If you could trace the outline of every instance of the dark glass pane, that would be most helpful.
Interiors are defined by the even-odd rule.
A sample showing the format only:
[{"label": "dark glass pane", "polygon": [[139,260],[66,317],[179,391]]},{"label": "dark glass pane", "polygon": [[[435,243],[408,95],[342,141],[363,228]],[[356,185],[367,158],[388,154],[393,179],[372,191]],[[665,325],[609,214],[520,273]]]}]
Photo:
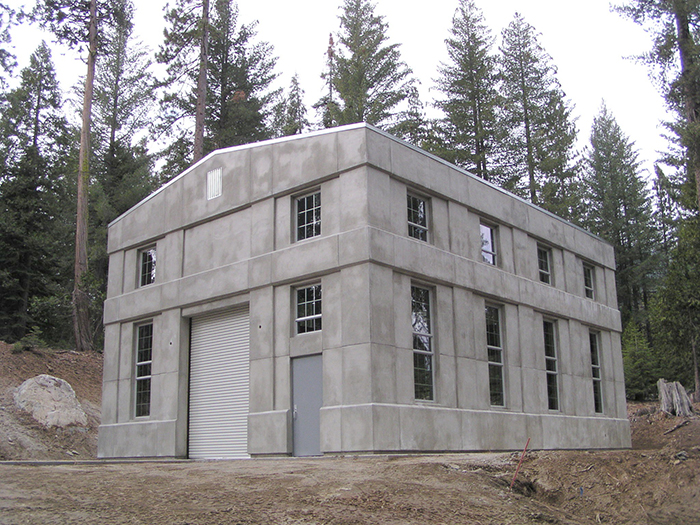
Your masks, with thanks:
[{"label": "dark glass pane", "polygon": [[554,323],[546,321],[544,321],[543,325],[544,337],[545,351],[545,355],[552,358],[556,357],[555,332]]},{"label": "dark glass pane", "polygon": [[413,349],[426,352],[432,352],[431,341],[431,337],[415,334],[413,336]]},{"label": "dark glass pane", "polygon": [[152,364],[148,363],[147,364],[143,364],[137,365],[137,377],[151,376],[151,365]]},{"label": "dark glass pane", "polygon": [[557,371],[556,360],[552,359],[546,359],[546,370],[548,371],[555,372]]},{"label": "dark glass pane", "polygon": [[499,309],[495,307],[486,307],[486,320],[487,342],[487,346],[501,347],[500,336]]},{"label": "dark glass pane", "polygon": [[416,399],[431,400],[433,399],[433,388],[432,365],[432,356],[423,354],[414,353],[414,391]]},{"label": "dark glass pane", "polygon": [[547,374],[547,384],[548,404],[548,408],[552,410],[558,410],[558,399],[557,376],[554,374]]},{"label": "dark glass pane", "polygon": [[600,381],[593,381],[594,395],[594,408],[596,413],[602,413],[602,390],[601,386],[602,386]]},{"label": "dark glass pane", "polygon": [[488,351],[488,359],[490,362],[497,363],[502,363],[502,351],[497,349],[489,348]]},{"label": "dark glass pane", "polygon": [[499,406],[504,406],[504,395],[503,374],[503,370],[501,366],[493,365],[489,365],[490,404],[492,405]]}]

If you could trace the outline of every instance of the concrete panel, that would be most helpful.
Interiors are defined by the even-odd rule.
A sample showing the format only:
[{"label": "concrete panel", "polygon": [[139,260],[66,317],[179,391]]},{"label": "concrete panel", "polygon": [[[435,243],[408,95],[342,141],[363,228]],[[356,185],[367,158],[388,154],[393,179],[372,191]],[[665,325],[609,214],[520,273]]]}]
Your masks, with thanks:
[{"label": "concrete panel", "polygon": [[[371,165],[388,172],[392,172],[391,140],[373,130],[365,130],[366,138],[366,156],[367,162]],[[346,156],[348,160],[353,157],[346,155],[341,156],[341,160]],[[364,153],[360,151],[358,157]],[[341,151],[345,150],[341,146]]]},{"label": "concrete panel", "polygon": [[274,251],[275,217],[275,203],[274,199],[267,199],[253,204],[250,210],[250,234],[251,244],[250,253],[252,257],[261,255]]},{"label": "concrete panel", "polygon": [[274,290],[272,286],[266,287],[250,291],[250,359],[258,359],[269,358],[273,356],[274,332]]},{"label": "concrete panel", "polygon": [[250,258],[251,254],[251,214],[250,207],[237,212],[199,225],[185,231],[183,273],[186,276],[217,268]]},{"label": "concrete panel", "polygon": [[102,387],[102,397],[101,420],[101,424],[105,425],[117,423],[117,405],[114,401],[118,398],[118,380],[104,380]]},{"label": "concrete panel", "polygon": [[400,410],[397,406],[380,405],[374,404],[372,413],[373,417],[372,421],[373,435],[373,449],[378,452],[385,451],[397,451],[401,449],[400,422]]},{"label": "concrete panel", "polygon": [[354,405],[372,402],[373,371],[372,368],[372,350],[370,344],[364,344],[343,347],[343,376],[342,380],[343,388],[343,405]]},{"label": "concrete panel", "polygon": [[369,256],[372,261],[392,266],[395,266],[395,256],[394,241],[397,236],[374,229],[368,229],[369,239]]},{"label": "concrete panel", "polygon": [[378,230],[370,230],[366,227],[348,232],[340,233],[338,240],[338,245],[339,249],[338,262],[341,267],[368,261],[371,257],[371,247],[370,234]]},{"label": "concrete panel", "polygon": [[453,290],[453,301],[452,310],[454,317],[454,329],[453,334],[455,355],[459,357],[466,357],[473,356],[474,350],[474,328],[475,328],[473,307],[474,301],[471,292],[456,286]]},{"label": "concrete panel", "polygon": [[302,279],[314,274],[337,268],[338,264],[338,239],[336,235],[332,237],[323,237],[297,243],[291,247],[274,252],[272,256],[272,268],[273,282],[296,279]]},{"label": "concrete panel", "polygon": [[345,350],[341,348],[323,349],[323,394],[325,407],[330,407],[343,404],[343,393],[345,386],[343,380],[344,376],[343,369],[343,355]]},{"label": "concrete panel", "polygon": [[321,236],[335,235],[342,231],[341,226],[343,210],[346,205],[345,198],[342,192],[342,186],[340,178],[334,178],[324,182],[321,186],[321,211],[322,217]]},{"label": "concrete panel", "polygon": [[103,381],[113,381],[119,379],[119,364],[121,348],[121,325],[114,323],[105,326],[105,336],[103,358]]},{"label": "concrete panel", "polygon": [[117,407],[117,422],[120,423],[128,422],[133,420],[134,407],[133,404],[133,382],[131,378],[127,379],[119,379],[117,387],[117,396],[115,400]]},{"label": "concrete panel", "polygon": [[480,375],[484,369],[477,366],[477,361],[470,359],[458,358],[456,363],[457,371],[457,392],[458,394],[457,407],[465,409],[486,408],[486,404],[478,386],[485,378]]},{"label": "concrete panel", "polygon": [[[428,169],[429,161],[428,157],[410,148],[399,142],[391,141],[391,172],[400,178],[416,185],[433,188],[440,186],[439,182],[434,180]],[[445,193],[448,187],[444,187],[442,192]],[[443,184],[446,186],[448,181],[446,179]]]},{"label": "concrete panel", "polygon": [[467,258],[474,258],[471,256],[473,249],[473,239],[474,235],[472,231],[473,224],[478,218],[472,217],[466,207],[454,201],[449,201],[448,205],[450,246],[449,251],[455,255]]},{"label": "concrete panel", "polygon": [[374,403],[397,403],[397,381],[401,380],[397,376],[397,368],[398,354],[394,346],[372,344],[371,349],[371,377],[372,381],[371,390],[371,398]]},{"label": "concrete panel", "polygon": [[250,289],[262,286],[266,286],[272,282],[272,268],[273,258],[271,253],[266,255],[265,255],[248,260],[248,271],[249,285]]},{"label": "concrete panel", "polygon": [[175,372],[171,372],[153,375],[151,381],[151,419],[162,420],[175,420],[178,415],[178,398],[177,394],[179,383],[179,375]]},{"label": "concrete panel", "polygon": [[176,457],[174,446],[175,426],[175,421],[144,421],[118,425],[101,425],[99,429],[98,444],[98,458],[124,457]]},{"label": "concrete panel", "polygon": [[124,258],[125,252],[120,251],[109,255],[109,270],[107,282],[107,299],[123,294],[124,270]]},{"label": "concrete panel", "polygon": [[448,251],[450,250],[450,233],[449,226],[450,218],[448,212],[448,205],[446,200],[434,196],[431,200],[432,224],[430,240],[432,244],[438,249]]},{"label": "concrete panel", "polygon": [[367,181],[368,215],[367,223],[371,226],[386,231],[392,231],[392,219],[391,206],[387,206],[392,200],[392,178],[387,174],[379,171],[375,169],[369,168]]},{"label": "concrete panel", "polygon": [[369,169],[365,166],[345,172],[340,177],[339,188],[342,201],[342,205],[338,210],[340,218],[340,231],[348,231],[368,224],[369,214],[368,180],[369,174]]},{"label": "concrete panel", "polygon": [[423,242],[408,237],[404,238],[397,237],[395,240],[395,260],[398,267],[408,272],[427,277],[430,276],[430,280],[437,280],[449,282],[455,282],[455,269],[456,259],[447,252],[437,249]]},{"label": "concrete panel", "polygon": [[251,197],[255,200],[270,196],[272,192],[273,164],[273,154],[274,146],[266,145],[262,145],[250,149],[248,153],[249,159],[251,186]]},{"label": "concrete panel", "polygon": [[359,128],[340,132],[335,134],[337,145],[337,171],[342,171],[355,166],[368,162],[368,158],[370,149],[376,151],[375,146],[377,141],[371,141],[368,136],[377,137],[376,132],[371,131],[363,127]]},{"label": "concrete panel", "polygon": [[[339,453],[344,451],[342,440],[342,422],[343,408],[335,407],[322,407],[320,410],[320,448],[322,453]],[[324,398],[325,396],[325,388],[324,390]]]},{"label": "concrete panel", "polygon": [[274,288],[274,355],[278,357],[283,356],[289,356],[289,347],[293,329],[292,322],[293,311],[292,307],[293,295],[293,289],[289,286],[279,286]]},{"label": "concrete panel", "polygon": [[274,410],[287,410],[291,409],[291,378],[290,361],[289,357],[276,357],[274,361]]},{"label": "concrete panel", "polygon": [[[395,337],[394,315],[395,309],[393,293],[393,273],[391,269],[376,265],[369,265],[369,287],[368,291],[369,301],[365,303],[369,311],[370,339],[373,343],[388,345],[395,345]],[[447,340],[445,344],[449,345],[451,341]],[[440,304],[437,309],[440,311]]]},{"label": "concrete panel", "polygon": [[251,359],[250,364],[250,387],[249,404],[251,413],[264,412],[270,411],[274,409],[273,389],[269,387],[273,384],[274,378],[274,363],[272,358],[265,358],[263,359]]},{"label": "concrete panel", "polygon": [[[274,249],[279,250],[289,246],[296,239],[295,226],[296,219],[294,216],[295,204],[294,204],[296,196],[291,196],[285,195],[275,199],[274,238],[275,240]],[[322,209],[322,222],[323,220],[323,207]]]},{"label": "concrete panel", "polygon": [[412,340],[411,309],[411,278],[406,275],[394,272],[393,277],[394,324],[395,331],[394,340],[397,347],[406,348],[411,349],[413,344]]},{"label": "concrete panel", "polygon": [[322,333],[322,347],[323,349],[340,347],[342,343],[342,293],[342,279],[341,272],[336,272],[322,276],[322,293],[323,319],[322,324],[323,328]]},{"label": "concrete panel", "polygon": [[373,411],[371,405],[364,405],[360,406],[355,406],[343,407],[342,411],[341,428],[341,432],[342,450],[350,452],[360,452],[373,450]]},{"label": "concrete panel", "polygon": [[290,339],[289,344],[290,357],[296,357],[312,355],[321,353],[323,349],[323,331],[314,331],[316,332],[311,332],[293,335]]},{"label": "concrete panel", "polygon": [[370,265],[366,265],[354,266],[341,270],[341,290],[342,334],[342,346],[364,343],[370,343],[370,313],[369,300],[370,294],[369,285]]}]

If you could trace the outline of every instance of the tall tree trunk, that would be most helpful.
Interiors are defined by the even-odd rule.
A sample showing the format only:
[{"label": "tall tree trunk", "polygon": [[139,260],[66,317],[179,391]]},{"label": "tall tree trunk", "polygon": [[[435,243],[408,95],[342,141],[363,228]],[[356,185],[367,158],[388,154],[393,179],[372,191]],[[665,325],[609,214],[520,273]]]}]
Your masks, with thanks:
[{"label": "tall tree trunk", "polygon": [[91,349],[91,340],[89,310],[90,300],[85,288],[85,283],[84,279],[88,269],[87,244],[88,220],[89,155],[90,147],[90,133],[91,111],[97,46],[96,9],[96,0],[91,0],[90,7],[89,40],[82,120],[77,187],[77,210],[73,302],[73,323],[77,351],[87,351]]},{"label": "tall tree trunk", "polygon": [[695,60],[696,47],[690,27],[690,18],[686,8],[686,0],[673,0],[673,8],[675,17],[681,68],[681,77],[688,129],[686,133],[685,141],[687,146],[690,160],[690,168],[694,176],[696,185],[696,197],[698,206],[700,210],[700,133],[695,129],[700,113],[700,93],[695,78],[696,65]]},{"label": "tall tree trunk", "polygon": [[694,387],[693,402],[700,402],[700,370],[698,367],[697,342],[698,337],[694,337],[691,341],[691,348],[693,361],[694,377]]},{"label": "tall tree trunk", "polygon": [[209,21],[209,0],[203,0],[202,7],[202,31],[200,51],[199,71],[197,89],[197,96],[195,120],[194,147],[193,162],[196,162],[203,157],[203,151],[204,123],[206,103],[207,79],[208,47]]}]

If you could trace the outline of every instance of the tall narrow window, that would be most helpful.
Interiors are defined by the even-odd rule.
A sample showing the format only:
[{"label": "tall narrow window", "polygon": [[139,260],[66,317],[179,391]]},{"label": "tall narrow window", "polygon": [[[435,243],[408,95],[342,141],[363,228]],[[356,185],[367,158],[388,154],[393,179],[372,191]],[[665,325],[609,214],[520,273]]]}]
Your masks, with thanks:
[{"label": "tall narrow window", "polygon": [[322,293],[321,284],[318,284],[296,289],[296,321],[297,334],[301,334],[309,332],[318,331],[322,329]]},{"label": "tall narrow window", "polygon": [[149,416],[151,403],[151,391],[153,336],[153,325],[150,323],[137,326],[136,343],[135,368],[135,417]]},{"label": "tall narrow window", "polygon": [[428,203],[426,199],[414,195],[408,194],[407,199],[408,231],[409,236],[422,241],[428,241]]},{"label": "tall narrow window", "polygon": [[140,286],[146,286],[155,283],[156,279],[156,247],[154,246],[140,251],[139,254],[140,263],[139,280]]},{"label": "tall narrow window", "polygon": [[207,172],[207,199],[209,200],[213,199],[222,195],[222,168],[220,167]]},{"label": "tall narrow window", "polygon": [[296,199],[296,240],[302,240],[321,235],[321,191],[316,192]]},{"label": "tall narrow window", "polygon": [[592,331],[589,334],[591,360],[594,403],[594,408],[596,413],[603,413],[602,390],[602,383],[601,368],[599,350],[599,334]]},{"label": "tall narrow window", "polygon": [[486,324],[487,345],[489,380],[490,400],[491,405],[496,406],[505,406],[503,349],[502,344],[500,314],[500,308],[492,306],[486,306],[485,310]]},{"label": "tall narrow window", "polygon": [[595,290],[594,271],[594,267],[588,264],[584,263],[583,265],[584,289],[585,297],[591,299],[595,299]]},{"label": "tall narrow window", "polygon": [[543,325],[544,333],[544,342],[546,370],[547,388],[548,408],[551,410],[559,410],[558,372],[557,356],[556,327],[555,323],[551,321],[544,321]]},{"label": "tall narrow window", "polygon": [[497,264],[496,253],[496,227],[482,223],[480,225],[481,249],[482,261],[489,264],[495,265]]},{"label": "tall narrow window", "polygon": [[552,284],[551,271],[551,251],[549,248],[539,245],[538,244],[537,251],[538,261],[539,277],[540,281],[547,284]]},{"label": "tall narrow window", "polygon": [[430,290],[422,287],[412,286],[411,291],[414,370],[414,394],[416,399],[423,400],[434,400],[434,395],[433,379],[434,369],[433,363],[434,355],[430,300]]}]

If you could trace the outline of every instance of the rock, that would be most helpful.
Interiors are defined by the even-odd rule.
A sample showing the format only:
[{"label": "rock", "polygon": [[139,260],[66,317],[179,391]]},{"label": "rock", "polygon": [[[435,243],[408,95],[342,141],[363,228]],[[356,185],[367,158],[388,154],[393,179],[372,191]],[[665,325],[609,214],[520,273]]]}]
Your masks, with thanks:
[{"label": "rock", "polygon": [[26,381],[18,388],[14,395],[15,402],[19,408],[30,413],[35,420],[47,427],[66,427],[72,425],[80,425],[85,426],[87,422],[87,416],[77,399],[74,391],[70,384],[64,380],[49,375],[43,374]]}]

